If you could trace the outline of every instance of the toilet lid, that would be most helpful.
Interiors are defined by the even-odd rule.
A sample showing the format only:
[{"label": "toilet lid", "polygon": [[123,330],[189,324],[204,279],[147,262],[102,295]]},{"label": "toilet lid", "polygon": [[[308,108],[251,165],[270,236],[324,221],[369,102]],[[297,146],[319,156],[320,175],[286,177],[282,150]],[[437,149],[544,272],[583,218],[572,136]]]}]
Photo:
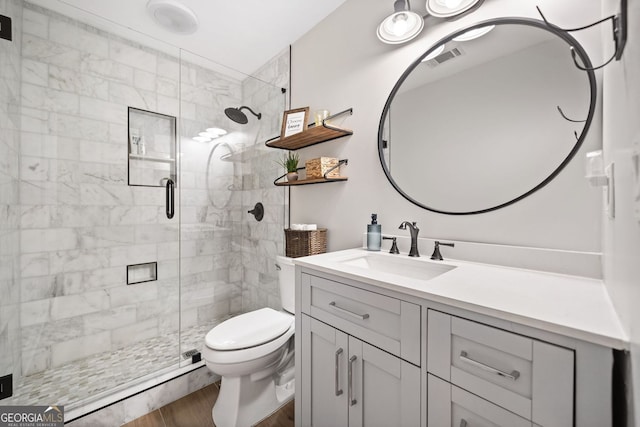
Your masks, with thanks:
[{"label": "toilet lid", "polygon": [[235,350],[252,347],[266,343],[280,336],[290,328],[294,320],[294,316],[268,308],[264,308],[239,315],[225,321],[213,328],[206,336],[205,340],[208,347],[214,350]]}]

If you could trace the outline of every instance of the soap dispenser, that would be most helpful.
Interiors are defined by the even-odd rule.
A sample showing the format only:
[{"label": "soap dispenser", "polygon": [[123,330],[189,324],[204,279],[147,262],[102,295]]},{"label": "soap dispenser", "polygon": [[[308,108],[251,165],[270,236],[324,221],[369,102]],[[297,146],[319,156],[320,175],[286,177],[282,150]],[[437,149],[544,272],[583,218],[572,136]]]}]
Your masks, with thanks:
[{"label": "soap dispenser", "polygon": [[381,225],[377,223],[377,214],[373,213],[371,216],[371,224],[367,224],[367,250],[372,251],[380,251],[381,247]]}]

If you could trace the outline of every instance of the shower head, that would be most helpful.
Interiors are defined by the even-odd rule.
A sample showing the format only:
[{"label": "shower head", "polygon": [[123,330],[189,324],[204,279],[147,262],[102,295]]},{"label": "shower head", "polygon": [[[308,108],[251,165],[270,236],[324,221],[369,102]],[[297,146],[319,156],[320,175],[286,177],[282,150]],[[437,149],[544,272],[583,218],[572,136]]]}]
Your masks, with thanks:
[{"label": "shower head", "polygon": [[248,123],[248,118],[241,110],[245,109],[250,111],[260,121],[262,114],[254,112],[252,109],[246,106],[242,106],[238,108],[234,108],[230,107],[224,110],[226,116],[233,121],[240,124],[244,124]]}]

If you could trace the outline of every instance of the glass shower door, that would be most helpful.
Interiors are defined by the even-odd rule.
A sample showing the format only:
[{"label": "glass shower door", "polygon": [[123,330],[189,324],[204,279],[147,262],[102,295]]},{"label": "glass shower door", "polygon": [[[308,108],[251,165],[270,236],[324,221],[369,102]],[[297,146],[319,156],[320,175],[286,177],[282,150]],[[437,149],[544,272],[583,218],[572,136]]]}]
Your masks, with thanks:
[{"label": "glass shower door", "polygon": [[[13,397],[1,400],[0,405],[63,404],[68,411],[179,363],[179,280],[180,212],[177,203],[173,219],[167,218],[165,177],[171,177],[177,166],[153,160],[172,155],[162,147],[169,141],[179,113],[179,50],[90,15],[71,17],[22,1],[24,19],[14,19],[15,43],[20,43],[20,115],[19,182],[14,207],[19,223],[20,286],[11,290],[19,300],[17,337],[10,343],[17,357],[10,369],[15,376]],[[138,166],[137,185],[130,185],[130,164]],[[130,124],[130,111],[137,112]],[[179,181],[174,192],[178,198]]]},{"label": "glass shower door", "polygon": [[[236,72],[190,52],[182,51],[181,72],[181,130],[180,134],[181,234],[180,281],[181,329],[181,350],[184,364],[192,363],[188,355],[202,350],[206,333],[216,325],[232,316],[254,308],[269,306],[280,308],[275,257],[282,252],[285,204],[285,190],[272,184],[279,171],[277,162],[280,152],[266,147],[264,142],[279,133],[282,115],[285,108],[285,94],[277,81],[270,82]],[[247,117],[246,123],[236,123],[224,114],[226,108],[250,107],[256,114],[243,109]],[[249,213],[259,201],[265,208],[264,218],[259,222]],[[278,76],[277,65],[282,66],[282,57],[267,65],[270,76]]]}]

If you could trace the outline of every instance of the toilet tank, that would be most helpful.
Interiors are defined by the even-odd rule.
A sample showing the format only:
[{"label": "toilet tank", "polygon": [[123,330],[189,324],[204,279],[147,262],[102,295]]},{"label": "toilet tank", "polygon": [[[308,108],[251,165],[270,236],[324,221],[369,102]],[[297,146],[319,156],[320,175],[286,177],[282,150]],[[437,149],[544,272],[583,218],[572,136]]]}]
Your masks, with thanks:
[{"label": "toilet tank", "polygon": [[279,266],[279,280],[281,304],[283,309],[293,314],[295,311],[295,266],[292,258],[281,256],[276,256],[276,265]]}]

